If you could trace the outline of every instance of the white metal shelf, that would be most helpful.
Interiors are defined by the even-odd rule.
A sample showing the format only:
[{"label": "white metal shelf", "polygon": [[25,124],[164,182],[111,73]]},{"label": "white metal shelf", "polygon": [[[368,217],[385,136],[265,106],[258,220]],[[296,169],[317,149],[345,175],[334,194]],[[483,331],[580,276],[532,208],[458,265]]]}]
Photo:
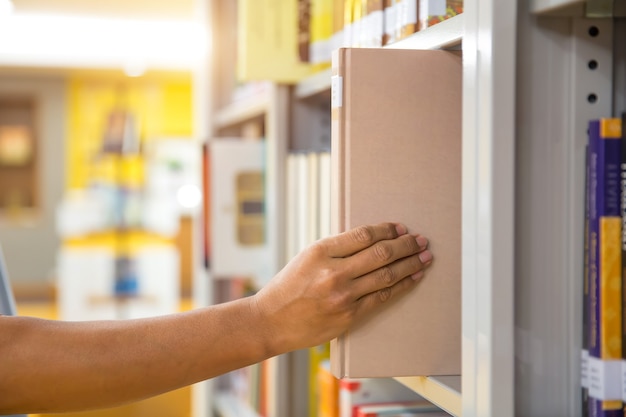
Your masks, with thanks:
[{"label": "white metal shelf", "polygon": [[540,14],[558,16],[566,16],[579,17],[583,16],[585,7],[585,0],[533,0],[531,3],[531,11],[536,14]]},{"label": "white metal shelf", "polygon": [[[386,46],[383,48],[392,49],[454,49],[461,45],[464,29],[464,15],[460,14],[431,27],[418,32],[404,39]],[[332,70],[327,69],[313,75],[298,83],[295,87],[294,94],[295,98],[300,100],[327,93],[330,91],[331,74]]]},{"label": "white metal shelf", "polygon": [[417,32],[406,38],[385,46],[384,48],[393,49],[451,49],[460,46],[461,44],[465,28],[465,14],[458,15],[443,21],[433,26]]},{"label": "white metal shelf", "polygon": [[461,376],[450,376],[428,377],[423,376],[421,377],[399,377],[393,378],[447,412],[457,417],[461,415],[462,407]]},{"label": "white metal shelf", "polygon": [[585,9],[585,0],[533,0],[531,3],[530,9],[533,13],[554,16],[572,16],[579,17],[583,16]]},{"label": "white metal shelf", "polygon": [[329,69],[326,69],[315,74],[307,78],[300,82],[295,86],[294,95],[296,99],[304,99],[328,92],[330,91],[331,74],[333,70]]},{"label": "white metal shelf", "polygon": [[252,96],[241,99],[232,103],[217,111],[213,118],[214,128],[218,130],[224,128],[236,125],[261,116],[267,112],[270,102],[270,94],[266,91],[262,91]]}]

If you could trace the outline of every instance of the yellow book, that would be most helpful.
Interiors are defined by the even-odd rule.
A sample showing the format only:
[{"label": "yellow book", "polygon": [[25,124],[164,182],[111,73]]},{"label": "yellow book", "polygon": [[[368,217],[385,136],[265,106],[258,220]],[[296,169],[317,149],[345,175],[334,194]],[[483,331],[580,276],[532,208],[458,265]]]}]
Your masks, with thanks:
[{"label": "yellow book", "polygon": [[237,74],[240,82],[265,80],[284,83],[295,83],[315,72],[313,66],[300,60],[298,49],[298,0],[238,0],[238,11],[237,26],[238,30],[237,59]]},{"label": "yellow book", "polygon": [[318,70],[330,67],[331,55],[331,40],[333,33],[333,0],[312,0],[311,5],[310,38],[310,51],[309,56],[311,64],[317,64],[316,69]]}]

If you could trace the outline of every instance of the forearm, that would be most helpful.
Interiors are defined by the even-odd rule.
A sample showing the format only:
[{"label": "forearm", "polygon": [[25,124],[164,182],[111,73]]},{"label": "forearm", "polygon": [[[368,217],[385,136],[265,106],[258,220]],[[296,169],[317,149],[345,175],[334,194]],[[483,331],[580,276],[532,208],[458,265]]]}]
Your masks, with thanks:
[{"label": "forearm", "polygon": [[275,354],[258,316],[251,306],[250,299],[243,299],[234,302],[170,316],[136,320],[67,323],[26,318],[0,318],[13,324],[4,326],[0,339],[0,412],[21,412],[68,411],[111,406],[144,398],[215,376],[262,360]]}]

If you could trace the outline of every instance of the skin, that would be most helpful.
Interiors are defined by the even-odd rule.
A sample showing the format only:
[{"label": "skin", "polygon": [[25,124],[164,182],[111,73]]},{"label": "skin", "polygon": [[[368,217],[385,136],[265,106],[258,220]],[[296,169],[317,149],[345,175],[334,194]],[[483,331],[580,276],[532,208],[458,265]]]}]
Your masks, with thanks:
[{"label": "skin", "polygon": [[234,301],[178,314],[135,320],[68,322],[25,317],[0,317],[0,414],[75,411],[114,406],[142,399],[198,382],[287,352],[324,343],[345,332],[351,324],[415,287],[433,260],[425,238],[407,233],[405,226],[391,223],[360,227],[319,241],[299,254],[256,295]]}]

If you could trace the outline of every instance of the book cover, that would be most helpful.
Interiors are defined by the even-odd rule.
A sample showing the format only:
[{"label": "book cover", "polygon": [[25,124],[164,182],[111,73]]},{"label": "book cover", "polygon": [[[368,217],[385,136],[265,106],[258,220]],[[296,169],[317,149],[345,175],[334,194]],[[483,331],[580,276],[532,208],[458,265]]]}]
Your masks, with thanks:
[{"label": "book cover", "polygon": [[622,409],[621,392],[622,320],[621,294],[622,267],[621,252],[620,182],[620,158],[621,120],[616,118],[591,120],[589,126],[589,191],[590,195],[589,216],[589,358],[589,415],[594,416],[610,416],[620,414]]},{"label": "book cover", "polygon": [[342,48],[334,54],[331,86],[332,198],[333,232],[341,232],[359,225],[391,221],[403,222],[411,233],[421,233],[428,237],[435,261],[417,287],[405,296],[392,300],[367,319],[357,323],[330,344],[334,375],[341,377],[375,377],[433,375],[459,375],[461,370],[461,126],[462,62],[458,54],[435,50],[409,50]]},{"label": "book cover", "polygon": [[299,55],[298,0],[277,1],[271,0],[238,0],[237,7],[237,75],[239,81],[251,81],[268,80],[285,83],[294,83],[314,73],[314,67],[307,62],[302,62]]},{"label": "book cover", "polygon": [[210,143],[210,185],[212,193],[210,200],[211,221],[209,238],[213,243],[211,247],[211,272],[214,276],[225,277],[247,276],[253,278],[258,289],[270,280],[273,275],[270,261],[274,248],[267,242],[265,230],[266,226],[264,173],[265,167],[265,146],[262,140],[243,140],[234,137],[226,138],[212,139]]}]

